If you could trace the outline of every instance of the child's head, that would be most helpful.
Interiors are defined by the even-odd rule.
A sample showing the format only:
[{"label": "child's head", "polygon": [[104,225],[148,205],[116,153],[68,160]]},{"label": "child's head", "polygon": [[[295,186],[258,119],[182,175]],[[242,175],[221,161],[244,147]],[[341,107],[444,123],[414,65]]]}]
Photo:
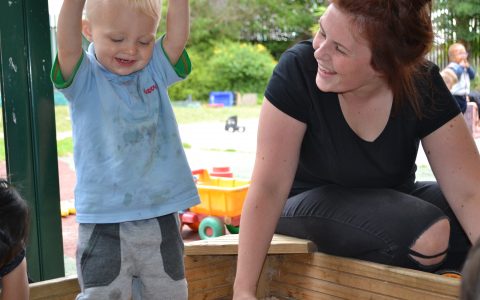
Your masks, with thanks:
[{"label": "child's head", "polygon": [[478,240],[474,246],[470,250],[464,265],[462,272],[461,294],[460,299],[463,300],[480,300],[480,240]]},{"label": "child's head", "polygon": [[157,28],[160,20],[161,12],[161,0],[88,0],[86,4],[86,18],[83,23],[83,33],[89,41],[93,42],[95,46],[95,53],[98,61],[107,69],[113,73],[120,75],[127,75],[142,69],[148,64],[152,55],[154,46]]},{"label": "child's head", "polygon": [[27,204],[12,186],[5,179],[0,179],[0,267],[14,258],[26,245],[26,241],[28,233],[29,216]]},{"label": "child's head", "polygon": [[468,54],[464,45],[460,43],[454,43],[449,47],[448,52],[449,60],[452,62],[460,63],[467,60]]},{"label": "child's head", "polygon": [[458,80],[457,76],[453,70],[449,68],[444,68],[440,73],[448,89],[452,89],[453,85],[455,85],[458,81]]},{"label": "child's head", "polygon": [[116,4],[121,6],[125,5],[134,10],[138,10],[143,13],[143,14],[159,21],[161,16],[161,7],[162,3],[161,0],[87,0],[85,7],[86,18],[91,20],[96,14],[102,17],[106,10],[111,10]]}]

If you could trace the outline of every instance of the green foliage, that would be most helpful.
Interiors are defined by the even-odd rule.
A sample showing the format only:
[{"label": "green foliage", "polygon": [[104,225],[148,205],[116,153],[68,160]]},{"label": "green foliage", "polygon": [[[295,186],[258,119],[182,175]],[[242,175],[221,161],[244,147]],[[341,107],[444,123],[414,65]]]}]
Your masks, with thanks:
[{"label": "green foliage", "polygon": [[268,80],[276,63],[274,59],[265,47],[259,44],[254,45],[246,43],[242,43],[226,41],[217,45],[210,51],[201,52],[193,48],[189,50],[192,63],[192,72],[188,79],[173,86],[169,90],[170,98],[174,100],[179,100],[186,99],[190,94],[193,99],[207,101],[210,91],[231,91],[243,93],[254,93],[263,94],[265,88]]},{"label": "green foliage", "polygon": [[471,81],[471,91],[480,91],[480,75],[477,74],[474,79],[472,83]]},{"label": "green foliage", "polygon": [[276,46],[283,45],[283,48],[272,52],[275,57],[290,45],[299,40],[311,37],[310,27],[317,22],[315,12],[318,8],[326,5],[327,0],[290,0],[286,1],[270,0],[190,0],[191,12],[191,31],[189,41],[189,46],[210,48],[219,41],[229,40],[259,43],[282,42],[277,44],[271,44]]},{"label": "green foliage", "polygon": [[289,48],[294,45],[297,41],[291,41],[288,40],[284,41],[268,41],[262,42],[262,43],[268,50],[276,60],[279,60],[281,55],[285,52],[285,50]]},{"label": "green foliage", "polygon": [[247,13],[244,17],[242,32],[242,38],[246,40],[251,40],[261,42],[272,40],[295,40],[309,38],[310,36],[309,27],[316,22],[313,11],[318,5],[318,1],[289,1],[267,0],[259,0],[255,1],[247,0],[236,1],[242,4],[247,8]]},{"label": "green foliage", "polygon": [[[193,70],[187,80],[176,84],[169,89],[170,99],[175,100],[184,100],[190,96],[195,100],[207,101],[210,91],[231,90],[235,92],[255,92],[262,95],[275,62],[285,50],[300,40],[312,37],[311,29],[317,22],[319,14],[327,4],[327,0],[289,0],[285,1],[271,0],[190,0],[191,29],[187,47],[192,62]],[[167,8],[164,0],[163,18],[159,30],[159,36],[165,31],[165,21]],[[266,47],[267,51],[255,44],[261,44]]]},{"label": "green foliage", "polygon": [[480,32],[480,2],[477,0],[465,0],[461,1],[445,0],[439,0],[434,2],[434,16],[433,21],[438,31],[442,33],[446,43],[449,44],[459,41],[464,43],[473,56],[480,56],[480,42],[479,38]]},{"label": "green foliage", "polygon": [[[313,13],[315,17],[316,20],[318,21],[318,20],[325,12],[327,8],[327,6],[316,6],[318,7],[314,8]],[[316,23],[311,26],[310,29],[312,36],[314,36],[319,29],[319,25],[317,21]]]},{"label": "green foliage", "polygon": [[249,92],[262,93],[266,86],[268,80],[276,63],[265,47],[259,44],[254,45],[243,43],[232,42],[221,44],[214,49],[214,54],[209,63],[210,69],[215,76],[213,81],[218,90],[231,90],[237,92],[244,93]]},{"label": "green foliage", "polygon": [[202,100],[206,101],[211,90],[215,90],[214,79],[217,75],[210,73],[209,64],[209,59],[211,55],[209,51],[198,51],[194,48],[188,50],[189,55],[192,62],[192,72],[185,80],[175,84],[169,88],[169,95],[171,100],[182,100],[186,99],[190,96],[196,100]]}]

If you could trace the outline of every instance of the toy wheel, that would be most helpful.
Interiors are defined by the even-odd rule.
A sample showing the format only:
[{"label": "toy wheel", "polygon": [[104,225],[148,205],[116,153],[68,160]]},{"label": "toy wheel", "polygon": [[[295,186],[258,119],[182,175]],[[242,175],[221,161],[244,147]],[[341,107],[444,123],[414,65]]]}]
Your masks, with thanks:
[{"label": "toy wheel", "polygon": [[200,223],[198,231],[199,235],[201,239],[206,239],[221,236],[225,234],[224,224],[219,218],[213,217],[205,217]]},{"label": "toy wheel", "polygon": [[236,226],[227,224],[225,225],[229,233],[234,234],[238,234],[239,232],[239,226]]}]

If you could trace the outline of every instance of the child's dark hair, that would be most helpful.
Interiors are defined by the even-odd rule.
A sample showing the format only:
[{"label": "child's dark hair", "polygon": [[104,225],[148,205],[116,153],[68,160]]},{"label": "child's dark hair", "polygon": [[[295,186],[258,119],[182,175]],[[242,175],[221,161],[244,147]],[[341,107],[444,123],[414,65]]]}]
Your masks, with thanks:
[{"label": "child's dark hair", "polygon": [[462,272],[461,294],[460,299],[463,300],[480,300],[480,238],[470,250],[464,265]]},{"label": "child's dark hair", "polygon": [[0,179],[0,267],[9,262],[25,248],[27,240],[29,224],[29,211],[27,203],[11,185],[6,179]]}]

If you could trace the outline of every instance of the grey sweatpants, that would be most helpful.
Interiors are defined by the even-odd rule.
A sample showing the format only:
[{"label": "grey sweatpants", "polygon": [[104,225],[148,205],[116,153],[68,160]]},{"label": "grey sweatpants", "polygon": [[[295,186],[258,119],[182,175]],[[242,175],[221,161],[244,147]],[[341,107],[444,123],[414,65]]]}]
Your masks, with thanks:
[{"label": "grey sweatpants", "polygon": [[77,296],[76,300],[95,299],[112,299],[127,300],[132,299],[132,294],[134,300],[167,299],[179,300],[188,298],[187,285],[184,273],[183,252],[183,242],[180,235],[177,214],[172,214],[145,220],[109,224],[80,224],[77,251],[77,272],[82,292]]}]

